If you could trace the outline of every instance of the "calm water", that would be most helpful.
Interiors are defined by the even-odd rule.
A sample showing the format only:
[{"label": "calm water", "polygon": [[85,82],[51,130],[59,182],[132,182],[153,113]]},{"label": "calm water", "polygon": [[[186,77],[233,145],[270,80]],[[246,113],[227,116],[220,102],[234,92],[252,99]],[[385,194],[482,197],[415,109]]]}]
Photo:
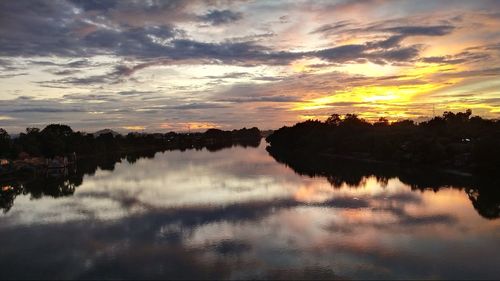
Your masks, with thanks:
[{"label": "calm water", "polygon": [[[483,202],[489,203],[485,216],[477,202],[473,205],[474,191],[443,184],[442,188],[413,188],[398,177],[384,178],[366,175],[353,184],[321,176],[302,176],[269,156],[263,143],[257,148],[235,147],[218,151],[172,151],[151,155],[147,158],[129,158],[113,165],[115,158],[100,164],[97,169],[79,163],[80,176],[24,184],[28,191],[19,192],[0,216],[0,278],[226,278],[230,279],[247,278],[449,278],[500,278],[500,220],[496,218],[499,205],[483,195]],[[52,186],[45,192],[43,184]]]}]

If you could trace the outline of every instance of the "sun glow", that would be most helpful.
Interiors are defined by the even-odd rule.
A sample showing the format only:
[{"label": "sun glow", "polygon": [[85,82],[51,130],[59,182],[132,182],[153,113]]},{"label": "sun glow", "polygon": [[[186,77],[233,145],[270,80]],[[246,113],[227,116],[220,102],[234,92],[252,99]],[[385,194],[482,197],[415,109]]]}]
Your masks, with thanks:
[{"label": "sun glow", "polygon": [[356,87],[350,90],[336,92],[332,95],[314,99],[308,101],[297,103],[293,110],[311,110],[335,107],[344,105],[378,107],[387,103],[394,103],[403,104],[411,102],[416,95],[425,93],[439,88],[442,86],[430,83],[429,84],[402,86],[364,86]]},{"label": "sun glow", "polygon": [[220,128],[221,126],[215,123],[209,122],[181,122],[179,123],[164,123],[160,124],[160,128],[164,129],[175,130],[184,130],[188,131],[193,130],[204,130],[214,128]]},{"label": "sun glow", "polygon": [[356,86],[342,90],[333,92],[329,95],[294,103],[291,109],[293,111],[308,111],[323,110],[321,114],[315,114],[311,112],[299,115],[300,119],[311,116],[324,115],[324,110],[329,108],[342,109],[355,113],[369,120],[375,120],[382,116],[388,116],[391,121],[403,118],[407,118],[416,117],[415,113],[407,113],[409,105],[414,103],[422,97],[458,83],[459,79],[454,78],[442,79],[432,79],[435,75],[451,70],[456,71],[459,67],[447,65],[442,65],[422,63],[417,63],[415,68],[410,68],[400,67],[396,73],[396,67],[379,67],[364,68],[365,64],[356,66],[354,65],[348,66],[344,71],[358,72],[362,70],[364,74],[372,74],[371,77],[378,77],[372,73],[379,71],[383,75],[395,75],[391,82],[384,85],[375,79],[371,85]]},{"label": "sun glow", "polygon": [[134,131],[139,131],[144,130],[147,128],[144,126],[123,126],[125,127],[121,127],[124,129]]}]

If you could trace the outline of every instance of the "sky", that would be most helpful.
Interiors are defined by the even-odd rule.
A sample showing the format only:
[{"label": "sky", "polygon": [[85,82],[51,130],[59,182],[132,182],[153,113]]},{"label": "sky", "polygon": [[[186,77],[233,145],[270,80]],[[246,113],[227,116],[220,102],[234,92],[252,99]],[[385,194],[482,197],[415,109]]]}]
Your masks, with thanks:
[{"label": "sky", "polygon": [[354,113],[370,121],[385,117],[392,121],[404,119],[424,120],[447,111],[461,111],[470,108],[474,115],[500,119],[500,1],[388,1],[384,0],[362,1],[177,1],[59,0],[35,1],[0,1],[0,126],[11,133],[21,132],[27,127],[42,127],[51,123],[64,123],[76,130],[91,132],[107,127],[122,132],[134,131],[155,132],[205,130],[209,128],[230,129],[256,126],[262,129],[274,129],[309,119],[324,119],[332,113]]}]

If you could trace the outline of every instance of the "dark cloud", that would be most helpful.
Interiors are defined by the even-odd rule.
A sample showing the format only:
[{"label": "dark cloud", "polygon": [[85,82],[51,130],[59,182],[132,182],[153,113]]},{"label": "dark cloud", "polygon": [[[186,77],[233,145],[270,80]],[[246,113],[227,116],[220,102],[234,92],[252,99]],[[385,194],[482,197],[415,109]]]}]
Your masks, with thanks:
[{"label": "dark cloud", "polygon": [[25,70],[25,68],[14,64],[11,60],[4,59],[0,59],[0,70],[4,72],[13,72],[21,70]]},{"label": "dark cloud", "polygon": [[399,46],[399,45],[405,37],[406,36],[400,35],[393,35],[395,36],[391,36],[386,39],[380,41],[369,43],[373,48],[390,48],[394,47]]},{"label": "dark cloud", "polygon": [[63,96],[64,100],[79,101],[84,101],[82,102],[91,101],[96,101],[96,100],[104,102],[105,101],[117,101],[117,99],[111,94],[68,94]]},{"label": "dark cloud", "polygon": [[253,75],[247,72],[233,72],[222,75],[212,75],[206,76],[203,78],[214,79],[234,79],[245,78]]},{"label": "dark cloud", "polygon": [[111,83],[115,82],[114,77],[107,75],[93,75],[86,77],[71,77],[60,79],[47,81],[37,82],[40,85],[44,87],[57,87],[55,88],[61,87],[65,85],[83,85],[87,86],[91,85],[95,85]]},{"label": "dark cloud", "polygon": [[69,1],[74,3],[78,6],[82,8],[86,11],[107,11],[111,9],[115,8],[120,1],[112,0],[101,1],[99,0],[70,0],[72,1]]},{"label": "dark cloud", "polygon": [[375,42],[370,42],[366,44],[358,44],[346,45],[322,50],[310,53],[320,58],[337,63],[354,62],[363,59],[371,61],[378,64],[384,64],[390,62],[408,62],[419,56],[419,50],[418,46],[403,47],[386,49],[379,49],[380,46]]},{"label": "dark cloud", "polygon": [[149,91],[138,91],[132,90],[130,91],[122,91],[117,93],[118,95],[127,96],[137,96],[146,95],[154,93],[155,92]]},{"label": "dark cloud", "polygon": [[337,30],[351,25],[352,23],[349,21],[343,20],[345,21],[341,21],[331,24],[329,24],[323,25],[316,29],[310,32],[310,34],[323,33],[330,33]]},{"label": "dark cloud", "polygon": [[168,109],[191,110],[189,109],[208,109],[221,108],[225,108],[228,106],[226,105],[215,103],[187,103],[189,104],[185,104],[174,106],[165,107]]},{"label": "dark cloud", "polygon": [[[251,41],[202,42],[186,38],[183,31],[170,24],[151,24],[138,27],[121,24],[117,26],[102,24],[97,25],[90,20],[85,20],[72,9],[69,2],[60,3],[41,1],[32,8],[27,1],[12,2],[8,1],[1,4],[5,22],[0,29],[0,55],[11,56],[53,56],[78,57],[105,54],[150,61],[131,67],[117,66],[116,75],[130,75],[136,70],[153,65],[171,63],[175,61],[194,61],[207,60],[213,63],[237,64],[250,66],[259,64],[282,65],[304,57],[317,57],[335,62],[346,62],[364,59],[379,63],[410,60],[418,55],[418,49],[414,47],[400,48],[399,44],[403,38],[410,36],[439,36],[447,34],[453,30],[453,26],[410,26],[383,28],[378,30],[396,34],[383,40],[362,44],[337,46],[313,52],[295,52],[274,50]],[[211,10],[202,18],[215,25],[232,22],[240,19],[242,14],[229,10]],[[114,9],[117,3],[111,2],[105,4],[93,1],[70,2],[88,11]],[[349,22],[339,22],[334,25],[321,27],[313,32],[324,32],[347,26]],[[69,81],[70,85],[91,82],[104,82],[96,77],[89,78],[75,78]],[[66,68],[85,67],[89,62],[84,60],[67,63]],[[78,30],[88,27],[93,27],[87,32],[83,33]],[[26,15],[24,10],[30,10],[30,14]],[[375,52],[370,52],[375,49],[382,49]],[[150,9],[149,6],[142,9]]]},{"label": "dark cloud", "polygon": [[202,78],[207,79],[218,79],[218,81],[222,82],[224,78],[225,79],[236,79],[249,78],[253,80],[260,81],[278,81],[282,79],[284,77],[274,76],[257,76],[248,72],[233,72],[222,75],[211,75],[205,76]]},{"label": "dark cloud", "polygon": [[480,69],[470,70],[460,71],[450,72],[438,73],[434,74],[435,77],[450,78],[463,78],[478,77],[499,76],[500,74],[500,67],[493,67],[495,68],[490,68]]},{"label": "dark cloud", "polygon": [[486,53],[477,52],[465,51],[455,55],[428,57],[422,58],[422,61],[427,63],[446,64],[452,64],[473,63],[483,61],[492,57]]},{"label": "dark cloud", "polygon": [[248,96],[242,97],[222,98],[217,101],[228,102],[240,103],[251,102],[292,102],[299,101],[296,97],[284,95],[277,95],[273,96]]},{"label": "dark cloud", "polygon": [[436,25],[434,26],[406,26],[394,27],[382,29],[382,31],[385,31],[402,35],[406,37],[409,36],[441,36],[446,35],[450,33],[454,30],[455,26],[445,25]]},{"label": "dark cloud", "polygon": [[67,69],[63,70],[54,70],[48,71],[51,73],[55,75],[63,76],[72,75],[80,72],[80,70],[76,70]]},{"label": "dark cloud", "polygon": [[351,45],[347,45],[326,49],[312,53],[319,57],[327,60],[338,61],[346,61],[358,59],[363,52],[368,49],[366,45],[356,44]]},{"label": "dark cloud", "polygon": [[212,10],[202,16],[200,16],[200,20],[207,22],[213,25],[220,25],[234,22],[239,20],[243,18],[243,14],[239,12],[235,12],[225,9],[227,10]]},{"label": "dark cloud", "polygon": [[66,62],[59,62],[44,60],[28,60],[28,63],[32,65],[48,66],[52,66],[66,68],[83,68],[87,67],[102,66],[106,64],[104,63],[95,63],[88,59],[79,59],[75,60]]},{"label": "dark cloud", "polygon": [[53,113],[74,112],[83,112],[83,110],[82,109],[77,107],[65,108],[44,107],[29,107],[25,108],[19,108],[11,110],[1,110],[5,112],[18,113],[24,113],[28,112],[41,113]]},{"label": "dark cloud", "polygon": [[419,49],[416,45],[411,47],[409,47],[394,49],[386,50],[375,52],[370,53],[367,57],[374,62],[383,64],[383,62],[379,62],[378,59],[381,59],[387,62],[410,62],[419,55]]},{"label": "dark cloud", "polygon": [[85,45],[93,49],[95,53],[112,54],[126,56],[145,57],[159,57],[168,55],[169,48],[161,44],[154,41],[153,37],[159,38],[161,40],[170,39],[181,32],[172,27],[164,25],[161,26],[149,26],[137,28],[132,28],[125,30],[102,29],[91,33],[84,37],[82,40]]},{"label": "dark cloud", "polygon": [[21,1],[0,1],[0,17],[3,21],[0,25],[0,56],[50,56],[54,55],[65,56],[81,56],[84,51],[77,38],[72,31],[83,22],[77,19],[72,5],[64,1]]},{"label": "dark cloud", "polygon": [[24,72],[22,73],[14,73],[4,74],[0,74],[0,79],[6,78],[10,78],[20,76],[28,75],[29,73]]}]

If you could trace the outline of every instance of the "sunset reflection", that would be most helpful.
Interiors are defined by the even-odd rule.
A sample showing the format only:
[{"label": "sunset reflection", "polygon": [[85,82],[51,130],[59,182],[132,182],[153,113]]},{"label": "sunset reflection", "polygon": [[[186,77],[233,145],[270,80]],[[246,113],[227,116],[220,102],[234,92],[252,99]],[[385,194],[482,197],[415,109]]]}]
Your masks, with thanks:
[{"label": "sunset reflection", "polygon": [[[61,248],[57,252],[76,268],[75,275],[56,275],[61,277],[90,276],[121,277],[119,271],[103,269],[110,263],[118,263],[116,270],[143,262],[147,256],[157,257],[169,266],[174,262],[194,270],[193,275],[170,267],[168,276],[198,276],[194,272],[201,272],[215,278],[270,278],[278,276],[322,276],[326,278],[429,278],[461,278],[471,276],[495,276],[498,272],[495,265],[500,259],[494,245],[498,240],[499,220],[482,218],[463,188],[422,186],[416,189],[404,180],[375,173],[358,178],[343,174],[310,177],[297,174],[268,155],[263,141],[258,148],[235,147],[215,152],[190,150],[156,153],[153,158],[143,158],[131,163],[124,159],[111,169],[98,169],[91,175],[86,175],[71,195],[59,198],[43,197],[35,200],[27,195],[18,195],[11,209],[1,217],[0,237],[5,247],[0,258],[5,266],[9,264],[5,256],[31,247],[31,240],[13,242],[8,238],[22,231],[43,231],[48,246],[61,236],[52,235],[62,227],[76,244],[70,253]],[[86,258],[85,267],[74,256],[74,252]],[[85,237],[80,237],[81,227],[94,225],[85,229]],[[30,270],[37,273],[39,264],[32,264]],[[42,258],[44,251],[32,254]],[[163,266],[153,261],[150,266]],[[454,271],[458,267],[463,268],[460,273]],[[177,259],[166,258],[174,254]]]}]

